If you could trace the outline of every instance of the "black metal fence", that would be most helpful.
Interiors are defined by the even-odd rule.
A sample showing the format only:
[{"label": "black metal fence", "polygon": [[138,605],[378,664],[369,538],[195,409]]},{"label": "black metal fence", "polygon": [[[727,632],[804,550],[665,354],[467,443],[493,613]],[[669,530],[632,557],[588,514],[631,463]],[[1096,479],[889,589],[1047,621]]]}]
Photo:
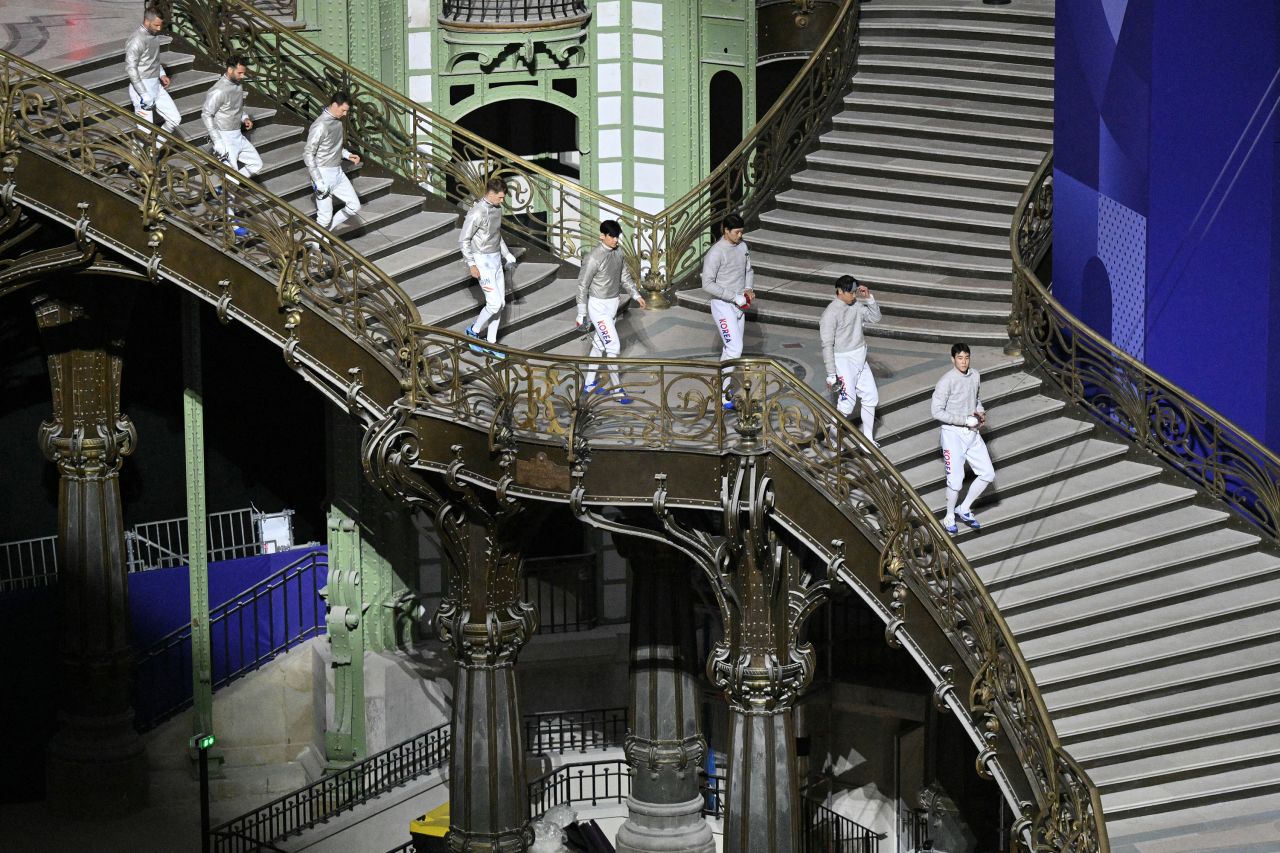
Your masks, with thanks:
[{"label": "black metal fence", "polygon": [[539,617],[539,633],[561,633],[591,630],[598,625],[597,558],[594,552],[574,555],[525,559],[523,563],[525,600],[537,605]]},{"label": "black metal fence", "polygon": [[[210,609],[210,631],[213,685],[215,690],[258,668],[285,651],[325,631],[326,604],[319,594],[327,580],[327,553],[314,550],[226,602]],[[141,651],[137,657],[134,706],[139,727],[145,730],[161,723],[192,703],[192,639],[190,622]]]},{"label": "black metal fence", "polygon": [[526,751],[535,755],[560,754],[569,751],[585,752],[592,749],[602,749],[622,745],[627,731],[627,708],[613,708],[543,712],[524,716],[524,739]]},{"label": "black metal fence", "polygon": [[537,818],[554,806],[564,803],[588,803],[592,806],[608,803],[624,803],[630,793],[631,779],[629,767],[624,759],[609,760],[568,764],[555,769],[529,783],[528,792],[530,819]]},{"label": "black metal fence", "polygon": [[877,853],[882,836],[844,816],[815,800],[801,796],[800,801],[801,831],[800,853]]},{"label": "black metal fence", "polygon": [[587,15],[586,0],[444,0],[441,17],[448,20],[471,23],[507,23],[579,18]]},{"label": "black metal fence", "polygon": [[322,822],[396,788],[429,771],[447,763],[450,751],[450,726],[444,724],[386,749],[337,772],[211,829],[213,848],[217,853],[248,853],[264,849],[274,850],[273,843],[313,827]]},{"label": "black metal fence", "polygon": [[704,799],[703,814],[709,816],[723,818],[725,811],[726,776],[718,774],[708,774],[705,778],[701,790]]}]

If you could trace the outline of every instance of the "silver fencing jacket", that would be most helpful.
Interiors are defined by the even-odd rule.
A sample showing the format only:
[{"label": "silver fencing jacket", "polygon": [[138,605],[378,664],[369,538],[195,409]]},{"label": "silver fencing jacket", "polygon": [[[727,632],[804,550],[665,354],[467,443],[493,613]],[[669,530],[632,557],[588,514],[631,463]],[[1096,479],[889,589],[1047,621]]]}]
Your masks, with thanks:
[{"label": "silver fencing jacket", "polygon": [[207,92],[202,106],[201,117],[210,134],[211,140],[216,140],[219,132],[239,130],[243,121],[249,117],[244,111],[245,92],[241,85],[232,81],[224,74]]},{"label": "silver fencing jacket", "polygon": [[751,267],[747,243],[743,241],[735,245],[722,238],[712,246],[705,257],[701,273],[701,288],[715,298],[732,303],[747,290],[753,290],[754,273]]},{"label": "silver fencing jacket", "polygon": [[936,384],[931,403],[931,413],[933,418],[941,423],[956,426],[965,426],[967,418],[977,412],[985,412],[979,397],[980,375],[976,369],[970,368],[966,374],[953,367]]},{"label": "silver fencing jacket", "polygon": [[820,336],[825,367],[828,375],[837,373],[834,357],[835,353],[849,353],[865,345],[863,323],[874,324],[880,321],[882,313],[873,297],[865,301],[857,300],[848,306],[838,298],[834,298],[820,317]]},{"label": "silver fencing jacket", "polygon": [[468,268],[475,265],[475,255],[501,253],[502,257],[509,262],[514,259],[500,233],[502,214],[502,207],[491,204],[482,198],[475,201],[465,217],[460,236],[460,245],[465,264]]},{"label": "silver fencing jacket", "polygon": [[585,258],[578,277],[577,311],[579,316],[586,316],[588,298],[611,299],[619,297],[624,287],[634,300],[640,298],[640,293],[623,256],[621,248],[611,250],[600,243]]},{"label": "silver fencing jacket", "polygon": [[341,120],[334,117],[326,107],[309,128],[303,151],[303,160],[314,185],[320,187],[326,185],[319,169],[325,168],[340,167],[343,160],[350,158],[350,153],[344,146],[344,128]]},{"label": "silver fencing jacket", "polygon": [[153,34],[142,25],[128,39],[125,50],[125,60],[126,72],[130,81],[138,92],[143,92],[142,80],[156,79],[166,75],[159,58],[162,38],[158,35]]}]

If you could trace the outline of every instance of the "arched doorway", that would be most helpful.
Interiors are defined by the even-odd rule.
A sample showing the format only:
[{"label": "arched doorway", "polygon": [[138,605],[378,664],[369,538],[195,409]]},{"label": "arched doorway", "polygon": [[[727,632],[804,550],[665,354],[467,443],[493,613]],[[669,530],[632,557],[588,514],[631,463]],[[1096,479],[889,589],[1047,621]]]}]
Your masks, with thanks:
[{"label": "arched doorway", "polygon": [[735,74],[725,69],[716,73],[710,81],[709,102],[710,125],[709,144],[709,171],[715,169],[743,138],[742,116],[743,112],[743,91],[741,82]]}]

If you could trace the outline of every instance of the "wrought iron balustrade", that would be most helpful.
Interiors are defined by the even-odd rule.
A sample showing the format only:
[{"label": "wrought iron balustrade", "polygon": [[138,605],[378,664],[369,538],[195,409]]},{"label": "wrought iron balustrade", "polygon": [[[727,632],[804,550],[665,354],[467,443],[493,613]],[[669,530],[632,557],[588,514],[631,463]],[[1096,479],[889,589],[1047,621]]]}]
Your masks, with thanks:
[{"label": "wrought iron balustrade", "polygon": [[[715,456],[759,449],[799,474],[882,552],[881,572],[886,584],[925,607],[974,675],[968,697],[951,697],[959,711],[1008,736],[1036,800],[1022,826],[1039,842],[1068,852],[1108,849],[1096,792],[1082,770],[1063,751],[1046,708],[1011,634],[976,574],[920,498],[883,455],[850,426],[821,395],[777,362],[756,357],[729,363],[619,359],[635,404],[581,394],[590,360],[508,350],[506,360],[472,352],[468,341],[455,333],[411,323],[413,308],[398,287],[350,247],[256,184],[242,182],[239,192],[250,215],[241,218],[253,239],[237,240],[223,205],[209,203],[211,189],[237,178],[217,161],[154,128],[141,128],[132,114],[15,57],[0,53],[0,157],[32,158],[77,173],[100,194],[113,193],[137,205],[141,223],[150,228],[186,229],[252,271],[234,287],[273,287],[292,334],[278,338],[292,364],[307,366],[307,376],[357,407],[359,385],[308,351],[297,329],[304,313],[314,313],[380,361],[405,393],[402,404],[374,401],[389,415],[370,429],[366,443],[402,443],[401,462],[446,474],[449,460],[420,456],[412,417],[441,419],[488,433],[496,448],[529,439],[546,448],[564,448],[569,469],[598,449],[682,449]],[[832,580],[856,588],[859,581],[831,547],[787,506],[775,506],[772,518],[800,534],[828,564]],[[992,746],[979,757],[1011,799],[1016,793]],[[722,370],[735,374],[736,411],[721,408]],[[305,240],[328,237],[327,261],[314,262],[305,250]],[[157,274],[172,275],[164,257],[155,256]],[[176,277],[184,286],[201,291],[202,283]],[[576,493],[568,474],[562,492]],[[157,157],[155,141],[166,142]]]},{"label": "wrought iron balustrade", "polygon": [[524,716],[524,742],[527,753],[541,755],[571,751],[585,752],[589,750],[623,746],[628,724],[628,708],[595,709],[542,712]]},{"label": "wrought iron balustrade", "polygon": [[0,543],[0,592],[50,586],[57,581],[57,536],[44,537]]},{"label": "wrought iron balustrade", "polygon": [[594,552],[574,555],[526,559],[523,563],[525,600],[534,604],[538,609],[538,633],[561,633],[587,631],[598,626],[597,558]]},{"label": "wrought iron balustrade", "polygon": [[589,14],[584,0],[443,0],[440,16],[441,21],[480,24],[503,24],[560,21],[584,18]]},{"label": "wrought iron balustrade", "polygon": [[800,853],[877,853],[883,836],[807,796],[801,796],[800,801]]},{"label": "wrought iron balustrade", "polygon": [[[313,551],[209,611],[209,624],[213,686],[215,690],[256,669],[290,648],[325,632],[326,606],[318,591],[327,583],[328,560],[325,553]],[[140,651],[137,657],[134,706],[139,727],[147,730],[189,706],[192,700],[192,636],[190,622]]]},{"label": "wrought iron balustrade", "polygon": [[1245,431],[1187,391],[1175,385],[1100,336],[1062,306],[1035,273],[1052,243],[1053,211],[1053,153],[1051,149],[1037,170],[1016,209],[1011,240],[1014,276],[1013,307],[1010,319],[1011,345],[1019,346],[1027,361],[1048,376],[1068,398],[1088,410],[1103,423],[1193,480],[1210,496],[1224,501],[1275,543],[1280,541],[1280,458]]},{"label": "wrought iron balustrade", "polygon": [[624,759],[564,764],[528,783],[529,818],[534,820],[553,807],[565,803],[589,804],[594,807],[606,803],[625,803],[631,789],[631,771]]},{"label": "wrought iron balustrade", "polygon": [[449,760],[451,737],[449,724],[444,724],[383,750],[247,813],[212,828],[210,832],[215,853],[248,853],[265,849],[274,850],[276,842],[302,832],[446,764]]},{"label": "wrought iron balustrade", "polygon": [[773,106],[713,172],[660,213],[648,214],[560,176],[485,140],[389,88],[300,37],[240,0],[173,0],[172,27],[207,59],[216,62],[232,52],[247,56],[253,70],[248,86],[307,117],[320,113],[333,89],[346,88],[353,97],[348,139],[365,156],[454,205],[482,196],[484,182],[493,175],[508,180],[506,230],[562,259],[576,262],[581,251],[595,244],[600,220],[613,217],[623,225],[625,257],[634,277],[653,289],[663,289],[696,270],[719,222],[731,211],[753,217],[788,177],[848,87],[857,58],[859,7],[856,0],[843,0],[830,31]]}]

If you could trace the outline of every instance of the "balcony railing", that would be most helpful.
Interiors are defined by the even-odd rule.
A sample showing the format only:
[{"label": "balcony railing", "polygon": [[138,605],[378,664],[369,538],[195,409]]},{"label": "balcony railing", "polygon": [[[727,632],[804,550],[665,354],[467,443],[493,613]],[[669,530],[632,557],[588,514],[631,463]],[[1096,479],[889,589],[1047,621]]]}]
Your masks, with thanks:
[{"label": "balcony railing", "polygon": [[524,588],[525,600],[537,606],[539,619],[538,633],[565,633],[591,630],[598,625],[597,558],[593,552],[575,555],[525,559],[524,564]]},{"label": "balcony railing", "polygon": [[538,755],[571,751],[585,752],[589,750],[623,746],[628,724],[627,708],[597,709],[543,712],[524,716],[526,752]]},{"label": "balcony railing", "polygon": [[57,536],[51,536],[10,542],[0,543],[0,592],[50,586],[57,580]]},{"label": "balcony railing", "polygon": [[589,15],[585,0],[444,0],[439,20],[447,26],[454,23],[475,24],[511,24],[565,22],[585,18]]}]

